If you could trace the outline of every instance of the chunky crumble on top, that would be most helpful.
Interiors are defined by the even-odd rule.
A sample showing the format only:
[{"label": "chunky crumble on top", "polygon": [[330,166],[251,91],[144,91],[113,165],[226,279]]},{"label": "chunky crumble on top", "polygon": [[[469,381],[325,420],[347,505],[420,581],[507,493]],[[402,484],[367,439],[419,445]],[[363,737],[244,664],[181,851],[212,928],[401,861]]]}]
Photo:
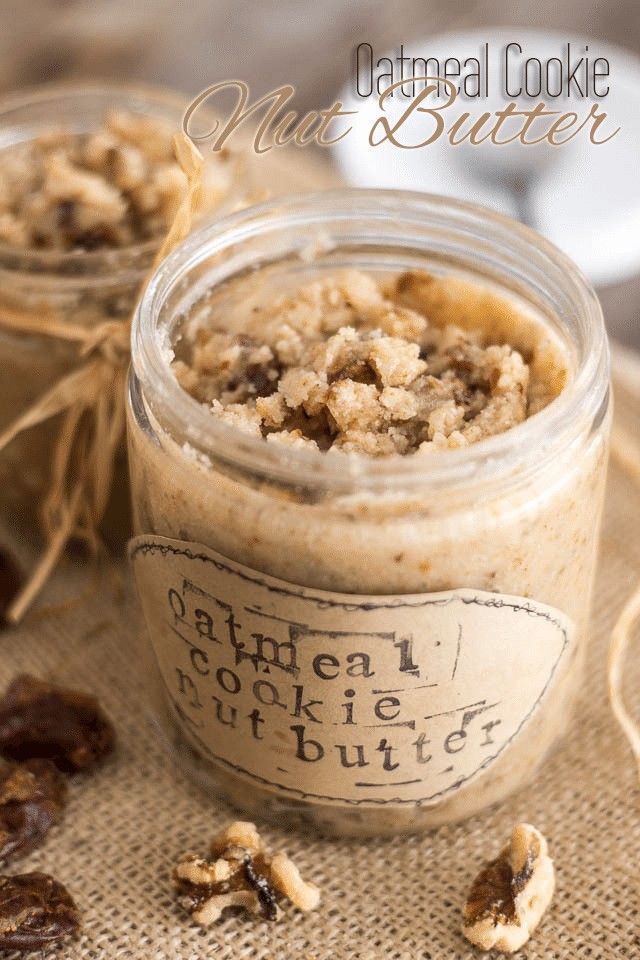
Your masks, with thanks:
[{"label": "chunky crumble on top", "polygon": [[270,443],[326,451],[340,451],[382,456],[465,446],[507,430],[528,418],[530,367],[521,354],[509,344],[489,342],[486,330],[434,325],[424,313],[405,305],[430,277],[421,272],[403,273],[388,282],[354,269],[315,280],[292,294],[252,308],[240,333],[210,323],[198,326],[190,339],[184,338],[172,367],[181,386],[221,420]]},{"label": "chunky crumble on top", "polygon": [[[173,145],[174,126],[157,118],[114,110],[106,115],[101,127],[92,133],[76,134],[61,129],[0,151],[0,242],[10,247],[29,250],[86,251],[127,247],[145,241],[159,239],[170,226],[185,189],[186,178],[175,157]],[[201,209],[213,209],[228,190],[231,173],[228,154],[215,154],[205,165],[202,188]]]}]

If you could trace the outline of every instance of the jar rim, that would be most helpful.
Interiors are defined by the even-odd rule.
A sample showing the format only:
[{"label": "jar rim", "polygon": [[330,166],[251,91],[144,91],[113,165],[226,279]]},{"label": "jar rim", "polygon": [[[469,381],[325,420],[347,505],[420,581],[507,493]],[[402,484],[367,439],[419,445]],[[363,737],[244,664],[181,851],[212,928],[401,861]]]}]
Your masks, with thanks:
[{"label": "jar rim", "polygon": [[[132,330],[132,376],[159,425],[211,457],[283,482],[374,490],[407,485],[426,486],[495,479],[514,469],[514,455],[521,460],[518,473],[521,479],[526,475],[524,455],[538,449],[537,466],[573,439],[578,421],[598,422],[609,394],[609,350],[601,307],[591,284],[563,252],[530,228],[483,206],[434,194],[398,190],[342,188],[269,200],[198,228],[163,261],[150,280],[135,312]],[[338,209],[341,214],[401,218],[408,213],[458,218],[462,222],[497,231],[500,237],[554,267],[575,298],[577,315],[591,340],[589,349],[583,351],[570,382],[546,407],[516,426],[463,448],[410,455],[395,454],[377,459],[357,452],[328,457],[325,452],[269,444],[219,420],[180,386],[170,367],[170,359],[158,325],[162,304],[193,267],[234,245],[256,236],[273,221],[297,223],[315,210],[314,223],[328,222]]]},{"label": "jar rim", "polygon": [[[0,96],[0,126],[4,125],[7,114],[71,96],[81,103],[87,98],[104,96],[106,107],[108,99],[129,98],[182,115],[188,104],[188,96],[170,88],[136,81],[96,79],[90,81],[64,80],[28,86]],[[75,250],[70,251],[25,249],[0,242],[0,256],[10,260],[12,270],[29,269],[44,273],[63,274],[74,278],[74,266],[82,267],[83,283],[87,273],[116,270],[122,265],[142,275],[159,246],[162,238],[146,240],[119,248],[108,248],[91,251]],[[141,264],[136,270],[132,262]]]}]

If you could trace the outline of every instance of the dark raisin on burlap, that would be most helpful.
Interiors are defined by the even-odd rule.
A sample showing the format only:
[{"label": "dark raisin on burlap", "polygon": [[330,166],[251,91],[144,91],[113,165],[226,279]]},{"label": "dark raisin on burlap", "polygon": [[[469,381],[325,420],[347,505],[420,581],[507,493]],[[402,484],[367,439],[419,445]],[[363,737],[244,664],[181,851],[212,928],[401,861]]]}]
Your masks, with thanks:
[{"label": "dark raisin on burlap", "polygon": [[49,759],[61,770],[67,773],[88,772],[113,751],[115,737],[112,725],[94,696],[54,684],[28,673],[21,673],[14,677],[0,698],[0,755],[18,761],[36,758]]},{"label": "dark raisin on burlap", "polygon": [[64,885],[51,876],[41,872],[34,872],[26,874],[0,876],[0,951],[17,950],[21,952],[33,952],[68,939],[76,934],[81,925],[81,918],[73,899]]},{"label": "dark raisin on burlap", "polygon": [[44,842],[51,827],[61,819],[67,795],[67,784],[64,776],[53,763],[45,759],[31,759],[22,763],[0,762],[0,866],[27,854]]}]

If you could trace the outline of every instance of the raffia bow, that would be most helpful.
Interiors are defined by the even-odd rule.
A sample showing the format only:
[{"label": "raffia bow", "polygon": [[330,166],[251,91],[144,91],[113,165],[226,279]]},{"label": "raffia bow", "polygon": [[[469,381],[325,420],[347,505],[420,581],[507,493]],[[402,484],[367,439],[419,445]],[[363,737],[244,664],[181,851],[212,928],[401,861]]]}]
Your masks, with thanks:
[{"label": "raffia bow", "polygon": [[[55,416],[62,416],[54,446],[50,483],[41,505],[42,524],[47,544],[24,586],[5,614],[6,620],[16,623],[20,621],[56,566],[67,543],[72,539],[81,539],[96,554],[102,545],[99,529],[111,491],[115,457],[123,439],[125,426],[125,385],[130,356],[131,318],[106,321],[88,329],[67,322],[53,310],[30,312],[4,305],[0,310],[0,326],[13,332],[40,335],[78,344],[77,366],[65,374],[0,434],[0,451],[20,434]],[[189,232],[198,209],[203,160],[202,154],[183,133],[173,138],[176,157],[187,178],[185,193],[166,236],[142,285],[137,300],[141,297],[156,266]]]}]

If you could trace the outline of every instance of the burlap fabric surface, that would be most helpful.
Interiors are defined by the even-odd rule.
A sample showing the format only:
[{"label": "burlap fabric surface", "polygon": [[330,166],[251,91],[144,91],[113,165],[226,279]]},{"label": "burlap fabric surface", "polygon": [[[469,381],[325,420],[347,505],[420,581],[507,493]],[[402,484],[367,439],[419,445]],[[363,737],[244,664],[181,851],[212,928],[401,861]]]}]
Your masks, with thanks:
[{"label": "burlap fabric surface", "polygon": [[[136,603],[127,586],[119,593],[110,574],[102,577],[97,590],[67,612],[31,614],[22,627],[0,634],[0,680],[5,684],[17,670],[27,670],[96,692],[116,724],[119,741],[116,755],[94,776],[73,782],[67,814],[43,848],[15,866],[16,872],[42,868],[68,884],[85,916],[84,932],[77,943],[63,945],[49,955],[70,960],[195,960],[203,957],[310,960],[446,960],[479,957],[459,934],[461,908],[468,884],[483,861],[497,852],[517,820],[529,820],[547,835],[557,867],[558,886],[554,902],[534,938],[518,956],[534,960],[640,958],[640,812],[637,773],[625,741],[610,713],[606,692],[605,659],[610,627],[640,574],[640,492],[629,477],[612,466],[587,668],[581,701],[561,747],[550,758],[535,782],[503,804],[465,822],[427,835],[391,841],[349,842],[309,838],[265,826],[264,833],[275,849],[287,849],[307,877],[322,886],[323,904],[318,912],[304,916],[289,908],[278,925],[231,915],[206,932],[195,927],[175,903],[170,874],[176,858],[186,850],[206,852],[209,837],[235,813],[213,803],[182,776],[160,742],[146,697],[144,661]],[[89,572],[70,560],[54,579],[43,599],[51,604],[92,585]],[[631,653],[627,673],[627,700],[638,705],[640,658]],[[637,433],[636,411],[620,400],[617,411]]]}]

